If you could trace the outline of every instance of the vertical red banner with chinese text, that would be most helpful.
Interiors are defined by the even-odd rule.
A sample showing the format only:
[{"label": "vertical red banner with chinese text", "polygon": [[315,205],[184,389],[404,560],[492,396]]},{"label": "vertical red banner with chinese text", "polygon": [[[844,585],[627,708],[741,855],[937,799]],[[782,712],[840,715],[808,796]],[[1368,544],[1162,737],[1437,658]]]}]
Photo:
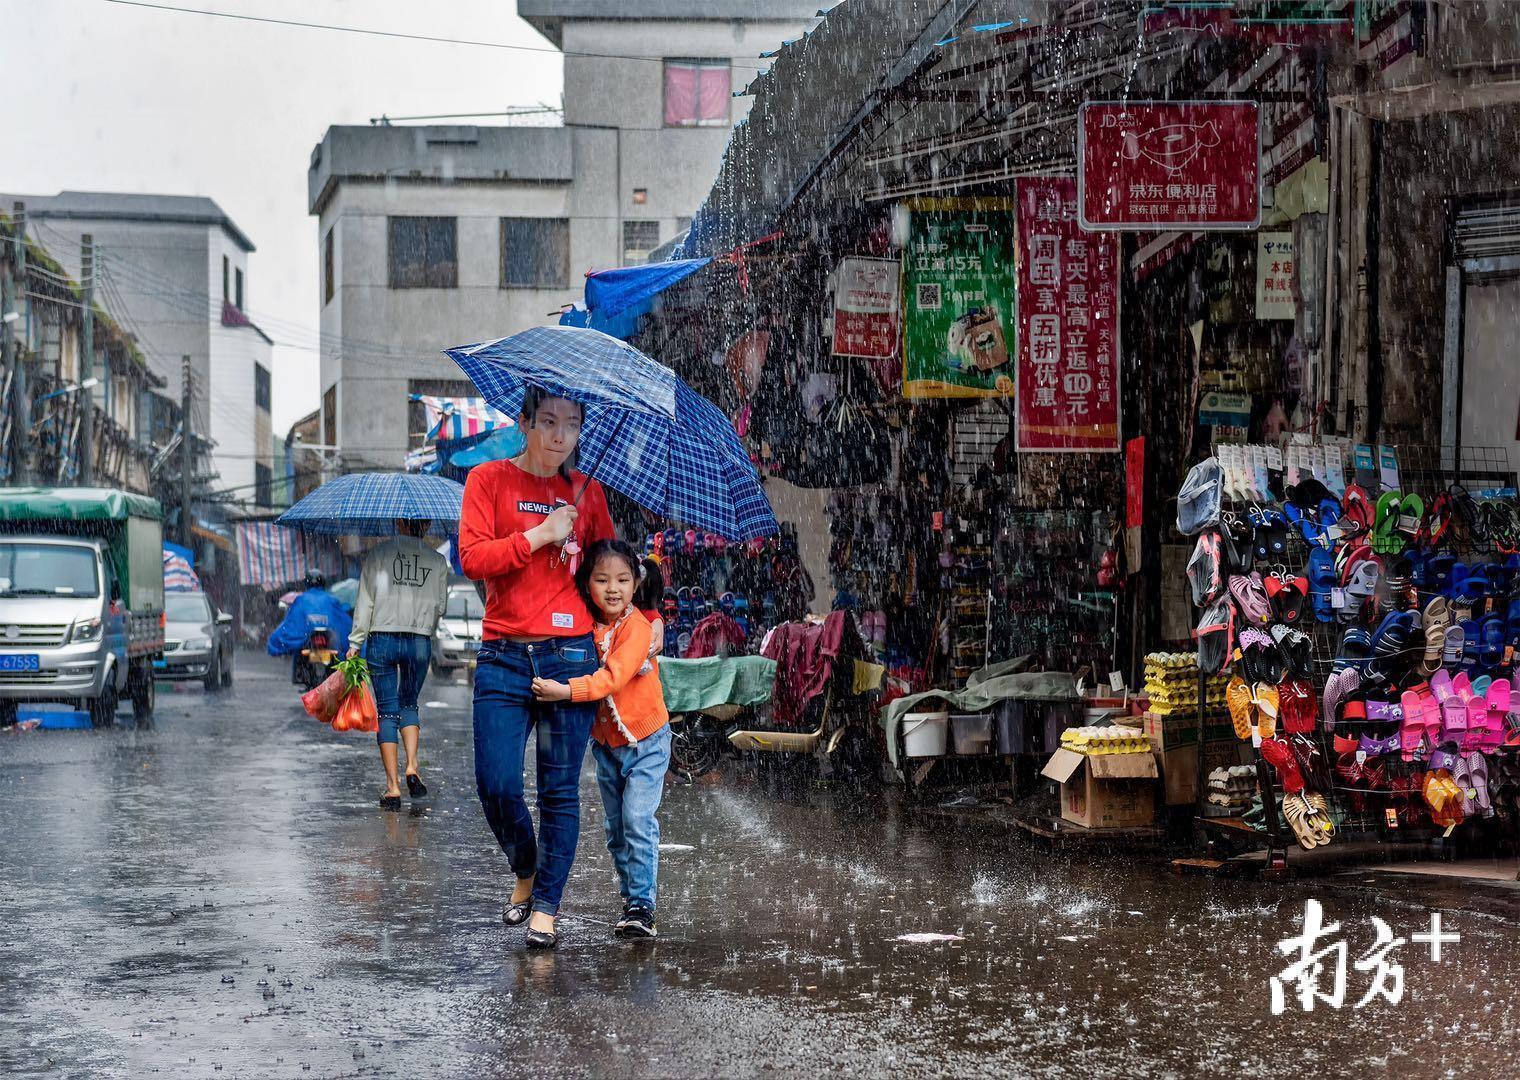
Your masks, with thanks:
[{"label": "vertical red banner with chinese text", "polygon": [[1020,451],[1117,452],[1120,448],[1119,359],[1119,243],[1117,233],[1084,233],[1077,224],[1077,184],[1070,178],[1030,177],[1017,180],[1018,287],[1017,444]]}]

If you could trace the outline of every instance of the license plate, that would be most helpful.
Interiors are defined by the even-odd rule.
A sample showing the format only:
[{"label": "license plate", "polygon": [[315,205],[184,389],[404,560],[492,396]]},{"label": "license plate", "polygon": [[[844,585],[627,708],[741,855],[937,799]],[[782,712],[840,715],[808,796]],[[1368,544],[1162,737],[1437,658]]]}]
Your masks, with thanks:
[{"label": "license plate", "polygon": [[159,659],[153,661],[153,667],[158,670],[166,669],[168,665],[166,660]]},{"label": "license plate", "polygon": [[25,672],[35,672],[40,671],[40,657],[36,654],[12,654],[8,655],[0,655],[0,671]]},{"label": "license plate", "polygon": [[478,652],[480,646],[479,642],[471,641],[467,641],[464,647],[466,652],[472,652],[470,653]]}]

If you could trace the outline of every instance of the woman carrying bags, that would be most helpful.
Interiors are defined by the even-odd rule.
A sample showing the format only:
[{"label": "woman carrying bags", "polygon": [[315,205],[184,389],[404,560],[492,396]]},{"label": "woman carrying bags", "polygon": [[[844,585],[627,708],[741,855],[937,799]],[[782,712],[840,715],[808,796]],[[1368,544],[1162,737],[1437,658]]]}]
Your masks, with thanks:
[{"label": "woman carrying bags", "polygon": [[[467,479],[459,532],[459,559],[467,576],[486,583],[486,610],[475,684],[474,727],[477,786],[484,814],[518,880],[501,917],[511,927],[528,921],[527,943],[530,948],[553,948],[557,943],[555,919],[579,838],[579,775],[598,706],[592,702],[539,702],[531,691],[535,678],[565,682],[592,674],[599,666],[591,616],[574,580],[583,549],[614,535],[601,486],[570,467],[585,415],[581,405],[529,386],[520,415],[526,448],[517,458],[476,465]],[[537,836],[524,794],[524,754],[534,726],[540,832]]]},{"label": "woman carrying bags", "polygon": [[419,731],[418,698],[431,662],[432,639],[447,603],[449,567],[443,556],[423,540],[432,522],[399,519],[394,522],[397,535],[374,547],[364,559],[354,611],[348,657],[363,654],[370,670],[380,725],[377,738],[388,785],[379,802],[382,809],[398,811],[401,804],[398,771],[398,734],[406,749],[407,761],[405,777],[410,799],[417,800],[428,795],[419,773]]}]

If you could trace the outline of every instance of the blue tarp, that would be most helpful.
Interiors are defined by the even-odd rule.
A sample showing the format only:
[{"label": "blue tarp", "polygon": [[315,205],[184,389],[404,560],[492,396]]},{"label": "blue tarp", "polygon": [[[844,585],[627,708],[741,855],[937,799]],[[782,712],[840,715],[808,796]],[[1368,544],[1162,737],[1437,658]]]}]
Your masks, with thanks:
[{"label": "blue tarp", "polygon": [[625,340],[637,332],[639,317],[651,311],[655,296],[709,264],[711,260],[705,257],[700,259],[675,260],[596,272],[587,276],[584,307],[577,305],[562,315],[560,325],[588,327]]}]

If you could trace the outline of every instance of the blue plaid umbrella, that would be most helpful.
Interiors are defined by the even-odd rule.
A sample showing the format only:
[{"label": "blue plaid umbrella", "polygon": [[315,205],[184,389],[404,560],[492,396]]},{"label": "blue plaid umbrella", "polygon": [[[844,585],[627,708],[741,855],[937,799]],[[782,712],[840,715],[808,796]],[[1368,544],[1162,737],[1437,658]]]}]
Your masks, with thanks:
[{"label": "blue plaid umbrella", "polygon": [[584,405],[586,417],[577,458],[580,469],[660,516],[737,540],[773,535],[780,531],[755,469],[727,418],[668,369],[623,341],[594,330],[562,326],[534,328],[497,341],[447,350],[495,410],[519,416],[526,386],[533,385]]},{"label": "blue plaid umbrella", "polygon": [[464,489],[459,483],[437,476],[409,473],[351,473],[332,480],[306,496],[279,517],[276,524],[321,534],[386,536],[394,533],[394,519],[432,520],[432,534],[448,537],[457,531]]}]

